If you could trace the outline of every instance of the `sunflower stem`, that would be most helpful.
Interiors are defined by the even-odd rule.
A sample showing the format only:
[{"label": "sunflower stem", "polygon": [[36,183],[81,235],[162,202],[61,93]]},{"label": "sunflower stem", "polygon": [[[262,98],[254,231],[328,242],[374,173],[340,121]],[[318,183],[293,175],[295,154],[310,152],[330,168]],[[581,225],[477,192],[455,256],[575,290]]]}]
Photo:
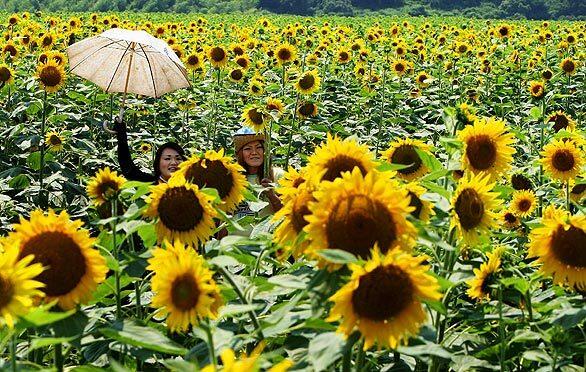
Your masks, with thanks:
[{"label": "sunflower stem", "polygon": [[112,235],[113,253],[115,258],[118,266],[115,272],[116,303],[116,316],[117,320],[121,320],[121,309],[120,286],[119,258],[118,250],[117,237],[118,202],[117,198],[113,198],[111,204],[111,212],[113,218],[111,223]]},{"label": "sunflower stem", "polygon": [[290,157],[292,139],[295,128],[297,112],[297,108],[299,101],[299,93],[297,93],[296,98],[295,104],[293,110],[293,117],[291,127],[289,133],[286,158],[285,163],[285,169],[288,169]]},{"label": "sunflower stem", "polygon": [[47,209],[47,204],[45,203],[43,191],[44,185],[44,178],[43,174],[45,163],[45,146],[44,139],[45,135],[46,119],[46,106],[47,92],[45,89],[43,92],[42,119],[41,123],[40,140],[40,158],[39,181],[39,192],[38,196],[39,206],[43,209]]},{"label": "sunflower stem", "polygon": [[[250,305],[250,303],[241,290],[230,273],[223,267],[218,267],[219,270],[233,288],[237,295],[240,299],[243,304]],[[252,322],[255,327],[257,331],[261,341],[265,339],[263,332],[255,312],[252,310],[248,312]]]},{"label": "sunflower stem", "polygon": [[499,284],[498,295],[498,299],[499,325],[500,349],[500,370],[505,372],[505,354],[506,348],[505,339],[506,341],[505,334],[502,307],[503,303],[502,284]]},{"label": "sunflower stem", "polygon": [[382,128],[384,111],[385,101],[385,92],[386,72],[386,68],[383,68],[382,77],[382,96],[380,108],[380,116],[378,125],[377,138],[375,152],[375,156],[378,157],[382,139]]},{"label": "sunflower stem", "polygon": [[354,346],[356,342],[360,339],[360,332],[355,332],[350,335],[346,342],[343,358],[342,365],[342,372],[351,372],[352,357]]},{"label": "sunflower stem", "polygon": [[215,353],[215,348],[213,340],[213,335],[211,329],[211,323],[209,319],[206,319],[205,325],[203,327],[207,335],[208,347],[210,362],[214,367],[214,370],[218,369],[217,368],[217,363]]},{"label": "sunflower stem", "polygon": [[364,339],[358,344],[357,355],[355,364],[355,368],[356,372],[360,372],[363,368],[364,361],[365,357],[364,344]]},{"label": "sunflower stem", "polygon": [[568,180],[565,185],[566,191],[566,208],[569,214],[571,215],[572,213],[571,209],[570,194],[570,184],[569,180]]},{"label": "sunflower stem", "polygon": [[64,363],[63,362],[63,357],[62,344],[60,343],[56,343],[54,349],[54,363],[55,367],[58,372],[62,372]]},{"label": "sunflower stem", "polygon": [[17,358],[16,354],[17,344],[17,338],[16,331],[12,332],[10,347],[11,367],[12,372],[16,372],[17,370]]}]

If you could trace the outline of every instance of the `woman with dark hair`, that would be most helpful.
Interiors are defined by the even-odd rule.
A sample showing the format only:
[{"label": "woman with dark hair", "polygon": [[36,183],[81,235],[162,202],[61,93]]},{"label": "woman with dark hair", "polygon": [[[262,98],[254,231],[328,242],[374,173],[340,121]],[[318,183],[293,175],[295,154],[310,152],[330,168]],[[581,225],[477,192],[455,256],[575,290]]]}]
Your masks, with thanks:
[{"label": "woman with dark hair", "polygon": [[[264,174],[265,170],[264,164],[265,138],[263,134],[256,133],[247,127],[243,127],[234,134],[233,138],[235,151],[238,162],[245,170],[245,174],[247,179],[250,184],[259,184],[266,188],[264,194],[269,204],[259,212],[259,217],[264,217],[277,211],[283,207],[281,201],[271,184],[277,181],[284,173],[281,169],[271,167],[267,175]],[[242,202],[235,213],[236,217],[242,217],[255,214],[250,208],[247,202]]]},{"label": "woman with dark hair", "polygon": [[132,159],[129,148],[127,134],[126,124],[117,117],[115,118],[114,125],[118,143],[117,148],[118,160],[123,174],[127,179],[136,181],[156,183],[167,182],[171,175],[179,168],[179,164],[186,159],[186,155],[182,147],[173,142],[168,142],[162,145],[157,149],[153,164],[153,174],[141,171]]}]

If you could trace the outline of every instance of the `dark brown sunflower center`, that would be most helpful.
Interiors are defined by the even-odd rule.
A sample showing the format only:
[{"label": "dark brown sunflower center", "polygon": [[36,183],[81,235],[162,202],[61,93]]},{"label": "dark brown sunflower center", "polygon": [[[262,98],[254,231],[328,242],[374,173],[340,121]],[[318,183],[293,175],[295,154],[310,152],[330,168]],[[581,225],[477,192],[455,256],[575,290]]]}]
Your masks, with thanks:
[{"label": "dark brown sunflower center", "polygon": [[33,263],[41,263],[46,269],[34,279],[45,284],[43,290],[46,295],[52,297],[66,295],[77,287],[87,270],[86,260],[78,244],[71,237],[61,232],[52,231],[41,233],[30,239],[24,246],[20,253],[19,258],[20,259],[32,254],[34,255]]},{"label": "dark brown sunflower center", "polygon": [[220,47],[215,47],[211,49],[210,54],[211,59],[215,62],[219,62],[223,61],[226,56],[226,54],[224,50]]},{"label": "dark brown sunflower center", "polygon": [[62,143],[61,139],[56,135],[51,135],[49,140],[52,146],[60,145]]},{"label": "dark brown sunflower center", "polygon": [[310,211],[308,205],[310,201],[314,200],[310,194],[305,197],[297,198],[294,204],[292,209],[291,220],[294,228],[297,233],[301,232],[304,227],[308,224],[304,217],[310,214]]},{"label": "dark brown sunflower center", "polygon": [[508,212],[504,215],[504,218],[506,222],[511,224],[516,222],[517,220],[516,216],[512,213]]},{"label": "dark brown sunflower center", "polygon": [[404,175],[409,175],[416,172],[420,169],[422,165],[422,161],[415,149],[412,145],[402,145],[395,149],[391,157],[391,163],[403,165],[409,165],[408,167],[398,170],[398,172]]},{"label": "dark brown sunflower center", "polygon": [[526,199],[523,199],[518,202],[518,207],[520,211],[524,212],[528,211],[531,207],[532,204],[530,200]]},{"label": "dark brown sunflower center", "polygon": [[564,264],[569,266],[581,268],[586,268],[586,250],[583,248],[586,247],[586,232],[580,228],[570,225],[570,228],[566,230],[562,225],[559,225],[557,229],[553,234],[551,238],[551,249],[556,258]]},{"label": "dark brown sunflower center", "polygon": [[251,86],[251,89],[253,93],[257,93],[262,90],[261,89],[258,85],[257,85],[255,84]]},{"label": "dark brown sunflower center", "polygon": [[554,122],[553,129],[557,132],[568,127],[569,123],[569,122],[568,118],[564,115],[557,114],[550,118],[550,122]]},{"label": "dark brown sunflower center", "polygon": [[238,58],[237,60],[237,64],[242,67],[245,68],[248,66],[248,60],[245,58]]},{"label": "dark brown sunflower center", "polygon": [[340,60],[344,61],[349,59],[349,54],[346,52],[341,52],[339,55]]},{"label": "dark brown sunflower center", "polygon": [[496,146],[489,136],[485,135],[479,135],[473,137],[467,142],[466,155],[473,168],[480,170],[486,170],[494,165],[497,155]]},{"label": "dark brown sunflower center", "polygon": [[573,72],[575,70],[575,66],[574,62],[570,60],[566,60],[562,65],[562,70],[563,68],[564,72],[569,73]]},{"label": "dark brown sunflower center", "polygon": [[52,37],[44,37],[42,41],[42,45],[43,47],[47,47],[51,45],[52,45],[53,41]]},{"label": "dark brown sunflower center", "polygon": [[540,85],[536,85],[532,86],[532,93],[536,95],[537,95],[538,93],[539,95],[542,90],[542,86]]},{"label": "dark brown sunflower center", "polygon": [[579,195],[585,191],[586,191],[586,184],[577,184],[579,185],[575,185],[571,190],[571,193],[574,194]]},{"label": "dark brown sunflower center", "polygon": [[53,66],[45,66],[41,71],[39,75],[40,79],[45,86],[51,87],[55,87],[61,83],[63,77],[61,71],[57,67]]},{"label": "dark brown sunflower center", "polygon": [[395,65],[395,69],[397,72],[401,72],[405,70],[405,66],[403,64],[399,63]]},{"label": "dark brown sunflower center", "polygon": [[198,286],[193,276],[187,273],[176,278],[172,283],[171,298],[173,305],[182,311],[188,311],[194,309],[198,302],[200,291]]},{"label": "dark brown sunflower center", "polygon": [[277,56],[279,60],[283,61],[287,61],[291,59],[292,55],[291,51],[290,50],[286,48],[282,48],[277,52]]},{"label": "dark brown sunflower center", "polygon": [[7,67],[2,66],[1,68],[0,66],[0,82],[1,82],[5,83],[9,81],[12,76],[11,72],[10,71]]},{"label": "dark brown sunflower center", "polygon": [[313,116],[315,111],[315,105],[312,103],[305,103],[299,107],[299,113],[302,115],[306,117]]},{"label": "dark brown sunflower center", "polygon": [[206,187],[213,188],[217,190],[220,197],[223,200],[229,195],[233,188],[234,184],[234,179],[230,170],[226,167],[222,161],[218,160],[205,160],[205,168],[203,165],[203,161],[193,164],[186,173],[186,179],[189,180],[201,188]]},{"label": "dark brown sunflower center", "polygon": [[327,169],[326,173],[322,177],[322,181],[332,181],[337,178],[341,176],[342,172],[348,171],[352,171],[357,166],[361,172],[363,176],[366,174],[366,170],[359,160],[349,156],[345,155],[337,155],[329,160],[325,165],[326,170]]},{"label": "dark brown sunflower center", "polygon": [[501,27],[499,30],[500,35],[503,36],[507,36],[509,32],[508,28],[504,27]]},{"label": "dark brown sunflower center", "polygon": [[547,80],[550,80],[551,79],[553,75],[552,71],[548,70],[542,72],[542,77]]},{"label": "dark brown sunflower center", "polygon": [[362,258],[368,258],[373,247],[377,243],[382,252],[386,253],[395,241],[397,237],[395,222],[389,210],[380,202],[363,195],[354,195],[342,200],[335,205],[327,219],[325,228],[328,244],[328,248],[344,250]]},{"label": "dark brown sunflower center", "polygon": [[461,192],[456,201],[455,206],[455,211],[458,216],[461,225],[463,229],[468,230],[472,229],[480,224],[484,215],[484,204],[478,193],[474,190],[470,188],[466,188]]},{"label": "dark brown sunflower center", "polygon": [[555,152],[552,158],[552,164],[557,171],[566,172],[572,170],[575,164],[574,155],[570,151],[566,149],[562,149]]},{"label": "dark brown sunflower center", "polygon": [[303,177],[299,177],[295,179],[292,184],[293,187],[296,188],[298,187],[305,182],[305,179]]},{"label": "dark brown sunflower center", "polygon": [[419,219],[421,217],[422,207],[423,209],[423,204],[420,198],[414,193],[410,191],[409,190],[408,194],[410,197],[410,202],[409,206],[414,207],[415,207],[415,210],[411,212],[412,216]]},{"label": "dark brown sunflower center", "polygon": [[264,117],[262,113],[257,110],[259,109],[254,108],[248,111],[248,118],[256,125],[262,125],[264,122]]},{"label": "dark brown sunflower center", "polygon": [[531,181],[525,176],[521,174],[515,174],[511,177],[511,181],[512,187],[516,190],[531,190],[533,189]]},{"label": "dark brown sunflower center", "polygon": [[17,51],[15,47],[11,45],[7,45],[6,47],[5,45],[4,52],[7,53],[9,53],[13,58],[17,53]]},{"label": "dark brown sunflower center", "polygon": [[495,284],[496,278],[495,274],[492,272],[487,274],[482,283],[480,288],[483,295],[489,294],[491,289],[490,286],[494,284]]},{"label": "dark brown sunflower center", "polygon": [[353,291],[351,300],[354,311],[362,318],[366,318],[372,321],[383,321],[397,316],[411,304],[414,298],[413,289],[413,283],[408,274],[400,268],[393,265],[388,265],[383,267],[380,266],[360,278],[358,288]]},{"label": "dark brown sunflower center", "polygon": [[230,75],[232,79],[237,81],[242,79],[243,75],[242,71],[240,69],[236,69],[231,71]]},{"label": "dark brown sunflower center", "polygon": [[301,89],[306,90],[313,88],[315,84],[315,79],[313,75],[311,74],[305,74],[299,81],[299,85]]},{"label": "dark brown sunflower center", "polygon": [[192,55],[190,55],[187,61],[189,65],[194,65],[194,66],[199,64],[199,60],[198,56]]},{"label": "dark brown sunflower center", "polygon": [[14,287],[12,283],[9,279],[5,278],[0,274],[0,310],[7,306],[12,300],[14,293]]},{"label": "dark brown sunflower center", "polygon": [[114,193],[119,190],[119,185],[115,182],[112,180],[106,180],[106,181],[99,184],[97,189],[99,190],[97,192],[99,196],[106,198],[107,198],[113,193]]},{"label": "dark brown sunflower center", "polygon": [[181,232],[191,230],[197,226],[204,216],[204,211],[196,195],[193,191],[182,186],[168,189],[159,201],[158,210],[159,217],[165,227],[171,230]]}]

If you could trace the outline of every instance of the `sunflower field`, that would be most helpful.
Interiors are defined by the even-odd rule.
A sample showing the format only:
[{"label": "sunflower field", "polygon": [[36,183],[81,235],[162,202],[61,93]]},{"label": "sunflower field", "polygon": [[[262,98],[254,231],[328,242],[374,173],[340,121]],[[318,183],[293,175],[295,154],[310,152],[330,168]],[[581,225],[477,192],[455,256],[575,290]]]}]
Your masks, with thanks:
[{"label": "sunflower field", "polygon": [[[221,15],[23,13],[0,15],[0,369],[14,371],[36,370],[305,371],[584,371],[586,364],[586,140],[584,129],[586,101],[586,22],[478,20],[458,18],[332,17]],[[169,140],[182,144],[190,155],[168,182],[156,185],[124,179],[117,160],[116,136],[103,128],[119,113],[120,97],[70,73],[66,47],[112,28],[143,30],[165,41],[188,69],[191,86],[156,98],[128,95],[125,117],[133,159],[142,169],[150,171],[156,148]],[[283,205],[275,215],[260,217],[267,203],[265,187],[248,183],[234,155],[232,135],[244,125],[265,134],[271,164],[286,173],[273,185]],[[256,215],[236,219],[234,209],[245,202]]]}]

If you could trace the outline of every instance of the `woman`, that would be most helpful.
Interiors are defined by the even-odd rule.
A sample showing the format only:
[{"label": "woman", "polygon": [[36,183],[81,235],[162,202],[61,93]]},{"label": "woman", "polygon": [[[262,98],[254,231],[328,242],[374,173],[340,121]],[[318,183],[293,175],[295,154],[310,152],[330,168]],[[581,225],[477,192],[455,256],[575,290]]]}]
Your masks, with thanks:
[{"label": "woman", "polygon": [[117,148],[118,152],[118,160],[123,174],[128,180],[156,183],[163,183],[168,181],[172,174],[179,168],[179,164],[186,159],[186,155],[182,147],[173,142],[168,142],[162,145],[157,149],[153,164],[154,174],[147,173],[140,170],[138,166],[133,161],[130,153],[127,136],[126,124],[117,117],[114,122],[114,127],[116,132],[118,144]]},{"label": "woman", "polygon": [[[282,176],[283,172],[280,168],[271,168],[269,174],[265,175],[264,164],[264,146],[265,138],[263,134],[256,133],[251,129],[247,127],[243,127],[234,134],[233,138],[236,156],[239,164],[244,168],[247,179],[250,184],[261,184],[266,190],[263,194],[266,198],[269,204],[259,212],[259,217],[264,217],[273,214],[281,208],[282,204],[273,187],[271,187],[271,183],[276,181]],[[243,202],[239,206],[235,213],[236,217],[242,217],[256,214],[250,208],[249,203]]]}]

